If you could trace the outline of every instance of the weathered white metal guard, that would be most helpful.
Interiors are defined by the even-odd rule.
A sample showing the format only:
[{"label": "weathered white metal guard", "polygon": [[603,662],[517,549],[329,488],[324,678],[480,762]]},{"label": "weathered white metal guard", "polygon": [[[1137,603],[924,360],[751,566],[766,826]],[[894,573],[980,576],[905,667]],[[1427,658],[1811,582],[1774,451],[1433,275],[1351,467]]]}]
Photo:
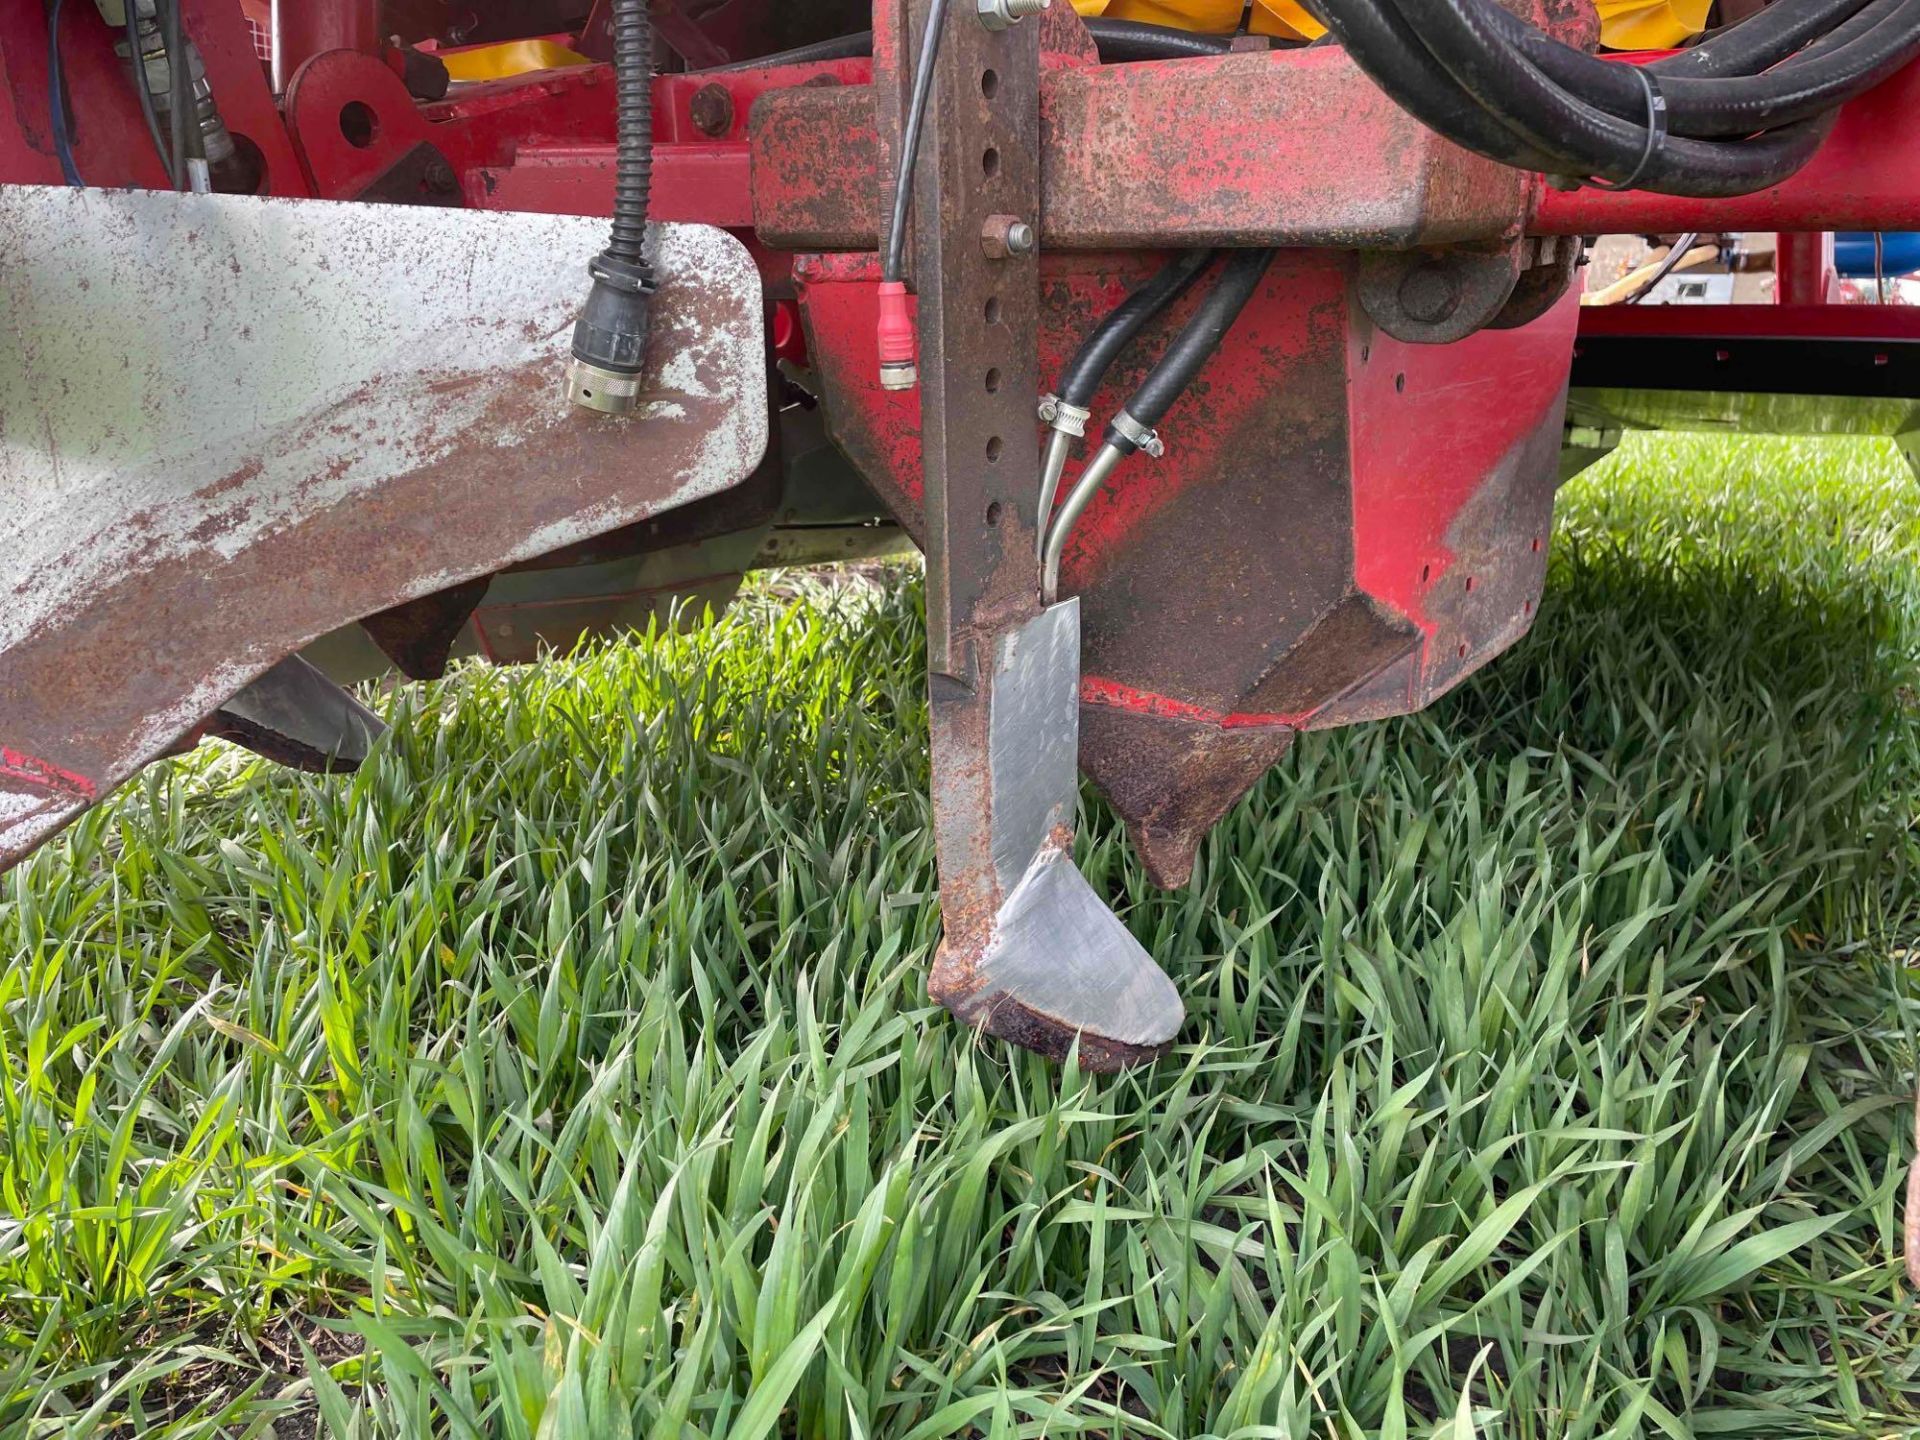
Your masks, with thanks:
[{"label": "weathered white metal guard", "polygon": [[761,282],[744,246],[723,231],[704,226],[660,226],[648,401],[629,418],[590,417],[566,404],[563,372],[572,322],[605,227],[599,219],[240,197],[15,187],[0,189],[0,742],[0,865],[18,858],[289,653],[338,625],[728,489],[752,473],[768,443]]}]

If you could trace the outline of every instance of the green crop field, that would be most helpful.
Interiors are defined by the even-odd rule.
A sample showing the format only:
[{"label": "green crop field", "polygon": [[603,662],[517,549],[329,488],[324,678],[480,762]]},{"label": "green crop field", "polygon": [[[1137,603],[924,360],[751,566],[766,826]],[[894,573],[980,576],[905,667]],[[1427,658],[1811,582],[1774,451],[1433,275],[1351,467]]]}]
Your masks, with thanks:
[{"label": "green crop field", "polygon": [[1920,1423],[1920,1326],[1898,1256],[1919,1012],[1906,971],[1920,942],[1920,485],[1881,445],[1665,440],[1639,442],[1565,492],[1547,602],[1532,638],[1428,714],[1307,739],[1209,841],[1191,889],[1153,893],[1091,796],[1081,858],[1190,1001],[1182,1044],[1151,1070],[1102,1080],[985,1045],[926,1004],[922,973],[937,936],[916,583],[762,589],[719,622],[524,673],[473,669],[387,701],[395,733],[359,777],[312,780],[214,749],[160,768],[0,884],[0,1435],[593,1437],[1500,1437],[1909,1435]]}]

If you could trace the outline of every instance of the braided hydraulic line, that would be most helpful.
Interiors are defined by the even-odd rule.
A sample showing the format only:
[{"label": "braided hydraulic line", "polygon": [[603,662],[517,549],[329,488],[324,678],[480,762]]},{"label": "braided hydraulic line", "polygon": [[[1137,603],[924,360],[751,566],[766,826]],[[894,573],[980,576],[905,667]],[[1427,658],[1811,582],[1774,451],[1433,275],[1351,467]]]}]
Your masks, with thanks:
[{"label": "braided hydraulic line", "polygon": [[1586,182],[1690,196],[1722,197],[1770,187],[1799,170],[1824,141],[1837,108],[1920,57],[1920,0],[1784,0],[1686,53],[1646,67],[1603,61],[1555,41],[1489,0],[1310,0],[1332,31],[1359,63],[1415,117],[1456,142],[1502,162],[1543,171],[1570,185]]}]

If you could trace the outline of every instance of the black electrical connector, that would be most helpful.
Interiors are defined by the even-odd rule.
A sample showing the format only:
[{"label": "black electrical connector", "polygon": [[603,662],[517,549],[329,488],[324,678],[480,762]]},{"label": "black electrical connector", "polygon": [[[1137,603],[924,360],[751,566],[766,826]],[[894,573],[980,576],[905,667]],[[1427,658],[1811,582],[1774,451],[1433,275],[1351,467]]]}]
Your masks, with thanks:
[{"label": "black electrical connector", "polygon": [[570,400],[584,408],[608,414],[626,414],[638,405],[641,373],[646,359],[650,306],[656,287],[646,249],[650,203],[652,148],[652,26],[646,0],[614,0],[611,17],[617,114],[617,160],[614,214],[609,245],[588,265],[593,284],[574,331],[568,376]]}]

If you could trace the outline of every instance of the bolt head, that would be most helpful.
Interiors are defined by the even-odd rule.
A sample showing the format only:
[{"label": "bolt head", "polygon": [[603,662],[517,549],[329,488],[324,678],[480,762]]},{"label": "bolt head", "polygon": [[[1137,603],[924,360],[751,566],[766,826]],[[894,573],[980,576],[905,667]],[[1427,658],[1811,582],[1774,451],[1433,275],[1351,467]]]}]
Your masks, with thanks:
[{"label": "bolt head", "polygon": [[1460,287],[1456,278],[1445,264],[1426,261],[1409,268],[1398,287],[1398,299],[1402,310],[1414,321],[1424,324],[1437,324],[1449,318],[1459,306],[1461,299]]},{"label": "bolt head", "polygon": [[691,117],[697,129],[710,138],[723,138],[731,132],[735,124],[736,110],[731,92],[723,85],[716,82],[705,86],[692,97],[689,108]]},{"label": "bolt head", "polygon": [[1001,260],[1033,253],[1037,246],[1037,232],[1031,224],[1013,215],[997,214],[989,216],[983,226],[981,237],[983,251],[990,259]]},{"label": "bolt head", "polygon": [[1044,12],[1050,8],[1051,0],[977,0],[977,14],[982,24],[989,30],[998,31],[1004,30],[1026,17]]}]

